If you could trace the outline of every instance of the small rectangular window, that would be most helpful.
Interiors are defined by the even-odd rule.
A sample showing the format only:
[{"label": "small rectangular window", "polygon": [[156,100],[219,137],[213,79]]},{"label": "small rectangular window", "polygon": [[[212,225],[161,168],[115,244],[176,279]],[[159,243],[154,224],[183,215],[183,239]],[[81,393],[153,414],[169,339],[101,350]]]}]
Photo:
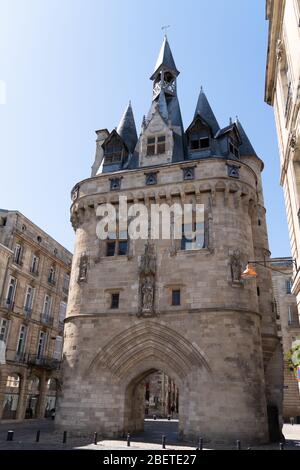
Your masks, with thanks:
[{"label": "small rectangular window", "polygon": [[155,137],[149,137],[147,140],[147,156],[150,156],[155,155]]},{"label": "small rectangular window", "polygon": [[209,138],[201,138],[200,141],[200,147],[201,149],[208,148],[210,146],[209,142]]},{"label": "small rectangular window", "polygon": [[166,150],[165,147],[165,143],[158,143],[157,148],[157,153],[158,155],[163,154],[164,154]]},{"label": "small rectangular window", "polygon": [[128,246],[127,240],[120,240],[118,246],[118,255],[122,256],[127,254],[127,244]]},{"label": "small rectangular window", "polygon": [[286,282],[286,292],[287,294],[291,294],[292,282],[293,281],[289,280],[287,281]]},{"label": "small rectangular window", "polygon": [[119,307],[119,293],[112,293],[111,296],[111,309],[118,309]]},{"label": "small rectangular window", "polygon": [[192,150],[196,150],[199,149],[199,140],[191,140],[191,148]]},{"label": "small rectangular window", "polygon": [[106,243],[108,244],[107,245],[106,256],[114,256],[115,254],[115,248],[116,242],[114,241],[110,241]]},{"label": "small rectangular window", "polygon": [[179,289],[175,289],[177,290],[172,290],[172,305],[175,306],[179,306],[181,303],[181,293]]}]

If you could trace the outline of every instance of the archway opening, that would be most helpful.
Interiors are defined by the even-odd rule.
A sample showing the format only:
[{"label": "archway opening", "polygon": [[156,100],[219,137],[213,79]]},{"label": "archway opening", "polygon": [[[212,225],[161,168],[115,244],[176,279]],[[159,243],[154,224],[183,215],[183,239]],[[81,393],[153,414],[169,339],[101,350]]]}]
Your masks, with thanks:
[{"label": "archway opening", "polygon": [[20,389],[20,384],[21,380],[19,374],[12,374],[7,376],[5,392],[4,398],[3,405],[2,419],[16,419],[19,399]]},{"label": "archway opening", "polygon": [[37,417],[38,405],[40,394],[40,378],[34,375],[30,378],[28,386],[28,392],[26,400],[26,408],[25,419],[33,419]]},{"label": "archway opening", "polygon": [[179,403],[180,397],[180,385],[178,380],[167,373],[164,370],[152,368],[142,373],[130,381],[126,389],[125,397],[124,420],[124,433],[128,432],[134,435],[145,431],[156,440],[161,439],[161,434],[170,433],[177,436],[180,426],[180,407]]},{"label": "archway opening", "polygon": [[149,375],[145,380],[145,400],[144,404],[145,410],[145,418],[167,419],[178,419],[179,411],[179,389],[174,380],[161,370],[157,370]]}]

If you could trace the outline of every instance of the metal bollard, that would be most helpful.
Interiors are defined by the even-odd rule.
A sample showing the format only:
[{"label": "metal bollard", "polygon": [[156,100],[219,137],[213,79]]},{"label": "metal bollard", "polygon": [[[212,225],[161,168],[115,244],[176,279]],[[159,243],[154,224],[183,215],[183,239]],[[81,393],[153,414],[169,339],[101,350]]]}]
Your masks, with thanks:
[{"label": "metal bollard", "polygon": [[242,441],[238,440],[236,442],[236,448],[237,450],[241,450],[241,442]]},{"label": "metal bollard", "polygon": [[284,450],[284,443],[280,443],[279,446],[279,450]]},{"label": "metal bollard", "polygon": [[131,437],[129,432],[127,435],[127,446],[130,447],[130,439]]},{"label": "metal bollard", "polygon": [[38,430],[36,434],[36,442],[39,442],[40,438],[40,430]]},{"label": "metal bollard", "polygon": [[200,437],[198,442],[198,446],[197,450],[203,450],[203,438]]},{"label": "metal bollard", "polygon": [[97,432],[95,432],[94,435],[94,444],[97,445],[98,437]]},{"label": "metal bollard", "polygon": [[162,437],[162,448],[165,449],[166,449],[166,437],[164,434]]},{"label": "metal bollard", "polygon": [[171,420],[171,416],[169,414],[167,419],[170,421]]},{"label": "metal bollard", "polygon": [[63,434],[63,443],[65,444],[67,441],[67,431],[64,431]]},{"label": "metal bollard", "polygon": [[7,433],[7,441],[13,441],[14,432],[13,430],[9,430]]},{"label": "metal bollard", "polygon": [[153,415],[153,420],[156,420],[156,415]]}]

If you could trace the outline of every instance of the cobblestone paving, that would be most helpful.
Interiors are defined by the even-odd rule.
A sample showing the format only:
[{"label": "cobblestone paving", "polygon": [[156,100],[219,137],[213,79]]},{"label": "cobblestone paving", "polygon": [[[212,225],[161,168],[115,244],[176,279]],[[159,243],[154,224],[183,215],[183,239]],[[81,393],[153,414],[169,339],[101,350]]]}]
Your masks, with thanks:
[{"label": "cobblestone paving", "polygon": [[[127,447],[126,439],[106,440],[98,440],[97,445],[93,444],[93,435],[83,438],[68,437],[66,444],[63,444],[63,433],[55,430],[54,422],[50,420],[31,420],[33,421],[18,422],[14,421],[8,422],[2,422],[0,425],[0,450],[67,450],[71,449],[114,450],[121,450],[162,449],[162,435],[166,435],[166,448],[172,450],[196,450],[197,442],[182,442],[178,441],[177,437],[178,421],[159,420],[155,421],[150,420],[146,420],[145,425],[145,432],[132,437],[130,447]],[[286,438],[285,450],[300,450],[300,425],[285,425],[283,431]],[[270,444],[272,445],[253,446],[252,449],[266,450],[279,449],[279,444]],[[235,449],[235,443],[231,446],[211,446],[204,441],[204,449]],[[11,443],[6,440],[8,430],[14,430],[14,439]],[[36,438],[36,433],[40,429],[40,442],[35,442]],[[242,443],[242,448],[247,449],[247,443]]]}]

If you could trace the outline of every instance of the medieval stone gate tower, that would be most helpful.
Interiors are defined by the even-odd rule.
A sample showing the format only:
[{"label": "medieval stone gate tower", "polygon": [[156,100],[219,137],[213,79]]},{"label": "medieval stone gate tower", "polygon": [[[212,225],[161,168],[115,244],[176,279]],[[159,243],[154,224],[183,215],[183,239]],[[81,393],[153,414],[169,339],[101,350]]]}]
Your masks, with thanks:
[{"label": "medieval stone gate tower", "polygon": [[[270,272],[264,267],[257,267],[258,278],[246,281],[241,280],[241,271],[249,259],[263,260],[270,257],[262,191],[261,174],[263,166],[238,120],[221,129],[202,89],[193,119],[184,132],[177,94],[177,71],[167,38],[165,38],[152,76],[153,86],[152,104],[148,115],[143,119],[141,132],[138,136],[130,103],[117,129],[109,132],[105,129],[97,131],[97,149],[91,177],[78,183],[72,191],[71,221],[77,234],[65,331],[63,388],[57,418],[59,426],[79,432],[96,431],[107,437],[142,429],[144,416],[142,388],[145,378],[155,370],[162,370],[176,381],[180,394],[179,427],[183,437],[197,438],[200,432],[205,438],[215,440],[233,440],[239,438],[250,441],[267,441],[270,432],[278,431],[281,419],[281,354],[272,307],[273,296]],[[99,218],[96,214],[97,207],[109,201],[118,210],[119,196],[126,196],[129,206],[138,203],[150,207],[152,203],[204,204],[204,223],[195,225],[197,236],[193,242],[183,235],[181,239],[138,240],[126,239],[126,234],[111,233],[108,240],[99,240],[95,231]]]}]

